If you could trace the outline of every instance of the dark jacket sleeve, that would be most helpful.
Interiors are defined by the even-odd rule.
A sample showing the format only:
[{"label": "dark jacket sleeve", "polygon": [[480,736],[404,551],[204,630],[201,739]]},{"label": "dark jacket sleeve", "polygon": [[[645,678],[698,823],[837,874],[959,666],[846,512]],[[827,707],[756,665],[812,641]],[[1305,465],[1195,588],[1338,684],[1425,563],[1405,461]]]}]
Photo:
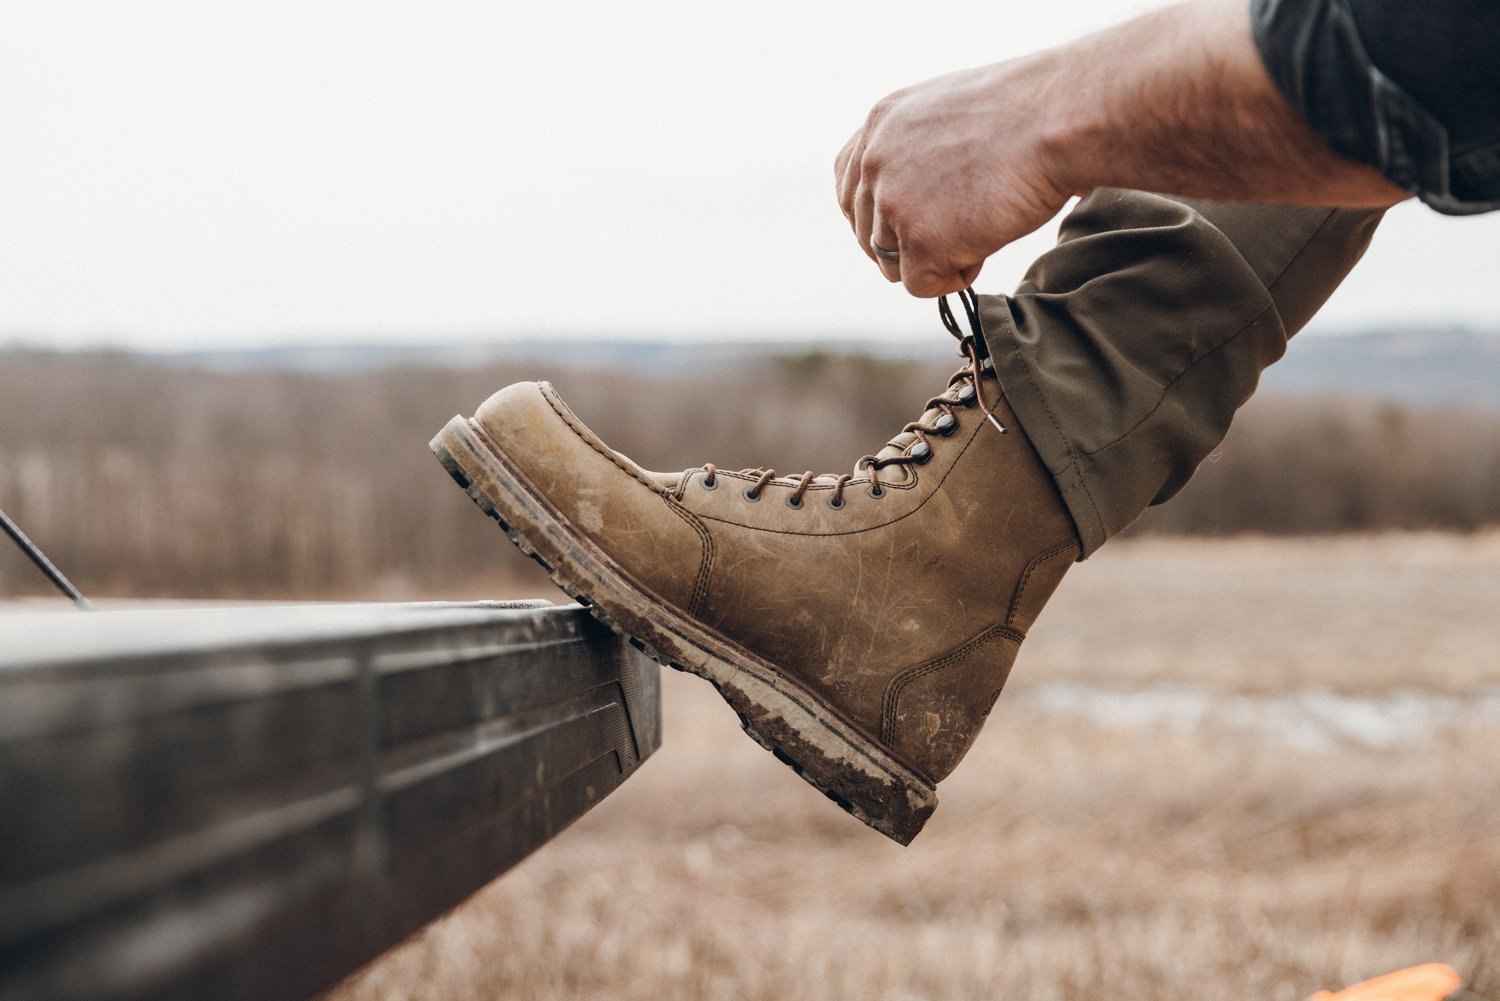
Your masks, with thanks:
[{"label": "dark jacket sleeve", "polygon": [[1251,0],[1252,29],[1262,58],[1276,84],[1334,151],[1371,166],[1442,213],[1471,214],[1500,209],[1500,0]]}]

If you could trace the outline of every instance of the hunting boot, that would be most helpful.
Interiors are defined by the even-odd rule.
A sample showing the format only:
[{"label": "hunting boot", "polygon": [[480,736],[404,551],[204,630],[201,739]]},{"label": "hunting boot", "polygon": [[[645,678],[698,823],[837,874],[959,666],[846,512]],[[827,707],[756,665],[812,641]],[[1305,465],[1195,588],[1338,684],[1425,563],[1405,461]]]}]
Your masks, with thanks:
[{"label": "hunting boot", "polygon": [[1001,393],[980,334],[972,292],[962,297],[973,329],[964,333],[943,301],[942,316],[967,362],[896,437],[845,474],[779,476],[769,469],[727,471],[708,464],[672,474],[647,471],[606,445],[578,419],[548,383],[517,383],[491,396],[471,419],[455,417],[431,444],[446,469],[521,549],[546,568],[558,586],[660,663],[708,678],[739,715],[746,732],[859,819],[903,844],[914,838],[936,806],[935,785],[957,766],[990,713],[1028,628],[1080,550],[1072,521],[1053,483]]}]

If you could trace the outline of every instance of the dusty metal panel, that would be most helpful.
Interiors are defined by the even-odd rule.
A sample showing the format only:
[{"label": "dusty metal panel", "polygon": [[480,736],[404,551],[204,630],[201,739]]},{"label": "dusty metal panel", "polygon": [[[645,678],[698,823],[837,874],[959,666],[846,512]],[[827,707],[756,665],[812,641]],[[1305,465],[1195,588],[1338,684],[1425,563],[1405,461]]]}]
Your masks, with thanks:
[{"label": "dusty metal panel", "polygon": [[574,606],[430,605],[258,607],[0,615],[0,999],[300,999],[341,977],[471,894],[566,826],[627,778],[661,741],[657,669]]}]

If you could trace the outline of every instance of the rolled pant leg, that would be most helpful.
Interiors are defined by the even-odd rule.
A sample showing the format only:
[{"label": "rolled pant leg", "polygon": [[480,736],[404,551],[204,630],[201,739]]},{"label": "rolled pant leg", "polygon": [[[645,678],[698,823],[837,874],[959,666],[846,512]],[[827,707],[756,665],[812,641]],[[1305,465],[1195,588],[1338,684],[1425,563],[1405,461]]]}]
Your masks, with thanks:
[{"label": "rolled pant leg", "polygon": [[1261,371],[1283,355],[1288,339],[1308,321],[1361,257],[1382,215],[1380,211],[1207,202],[1103,188],[1086,196],[1063,223],[1058,244],[1036,261],[1013,296],[981,296],[984,335],[1007,398],[1029,437],[1056,479],[1088,555],[1153,505],[1174,496],[1226,434],[1235,411],[1254,393]]}]

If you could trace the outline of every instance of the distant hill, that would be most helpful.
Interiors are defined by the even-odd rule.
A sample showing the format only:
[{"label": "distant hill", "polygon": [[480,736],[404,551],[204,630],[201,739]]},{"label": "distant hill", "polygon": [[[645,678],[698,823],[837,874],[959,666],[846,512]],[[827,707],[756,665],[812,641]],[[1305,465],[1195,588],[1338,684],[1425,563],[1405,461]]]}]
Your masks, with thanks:
[{"label": "distant hill", "polygon": [[688,344],[664,341],[600,339],[539,335],[532,338],[458,342],[410,343],[290,343],[251,347],[136,351],[109,349],[59,352],[27,346],[0,347],[0,358],[38,356],[123,359],[175,369],[197,369],[218,372],[280,371],[313,374],[361,373],[400,365],[439,369],[458,369],[493,363],[565,365],[588,369],[617,368],[652,376],[736,369],[748,361],[781,355],[828,354],[939,361],[951,355],[952,341],[938,340],[915,344],[834,340],[812,336],[784,341],[723,341]]},{"label": "distant hill", "polygon": [[1261,385],[1266,389],[1302,395],[1371,396],[1403,403],[1464,405],[1500,409],[1500,331],[1483,332],[1468,328],[1439,328],[1424,330],[1390,330],[1338,335],[1303,336],[1293,340],[1284,359],[1266,372]]},{"label": "distant hill", "polygon": [[[832,341],[818,336],[772,342],[732,341],[686,344],[658,341],[589,339],[576,336],[538,335],[530,339],[436,343],[288,344],[249,348],[115,353],[148,364],[226,372],[272,370],[327,374],[409,365],[456,370],[498,361],[595,369],[616,368],[650,376],[732,371],[752,360],[769,356],[823,353],[939,363],[951,356],[951,342],[941,336],[901,342]],[[1297,395],[1375,398],[1416,405],[1454,405],[1500,409],[1500,332],[1460,328],[1430,328],[1304,335],[1294,340],[1285,358],[1265,374],[1262,388]],[[0,352],[0,358],[38,353],[20,348]]]}]

